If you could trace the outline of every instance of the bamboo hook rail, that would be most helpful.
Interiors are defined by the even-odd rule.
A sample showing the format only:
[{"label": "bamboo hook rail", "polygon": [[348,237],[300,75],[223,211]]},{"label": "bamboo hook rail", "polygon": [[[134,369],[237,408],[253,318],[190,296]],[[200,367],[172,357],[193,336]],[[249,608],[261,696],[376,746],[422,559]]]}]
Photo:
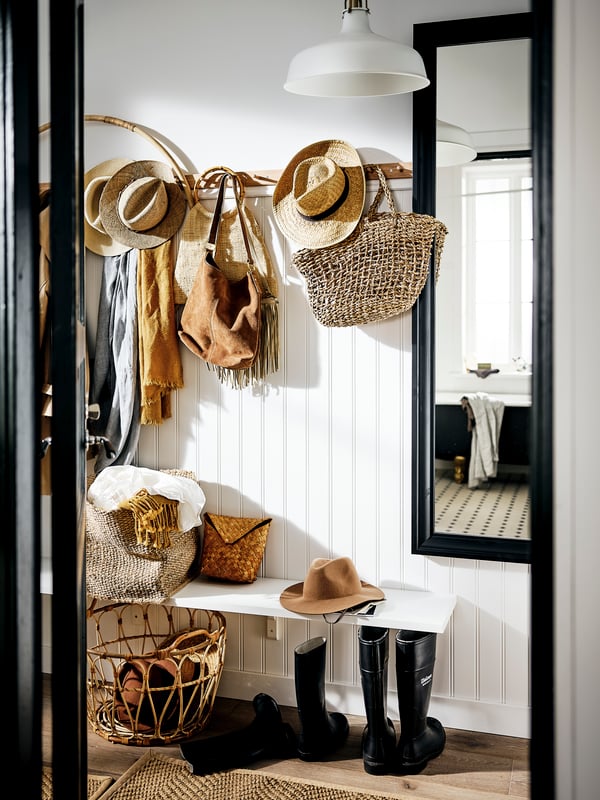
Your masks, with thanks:
[{"label": "bamboo hook rail", "polygon": [[[203,174],[192,174],[184,172],[181,165],[165,145],[154,135],[142,126],[132,122],[112,116],[90,114],[84,116],[84,122],[96,122],[118,126],[137,134],[144,138],[156,147],[170,163],[183,190],[190,208],[194,205],[194,190]],[[276,184],[283,170],[270,170],[250,171],[238,171],[237,173],[245,186],[264,186]],[[378,164],[387,179],[409,179],[413,177],[412,164],[401,162],[391,162]],[[377,180],[377,174],[373,165],[365,165],[365,176],[367,180]],[[46,122],[39,127],[39,134],[50,129],[52,123]],[[204,188],[214,188],[210,178],[203,183]]]},{"label": "bamboo hook rail", "polygon": [[[181,166],[167,147],[163,144],[152,134],[146,129],[139,125],[132,122],[111,116],[90,114],[84,116],[84,121],[89,122],[98,122],[113,125],[124,128],[143,137],[157,148],[167,159],[171,165],[180,184],[185,193],[189,206],[192,207],[194,203],[191,186],[187,177]],[[49,130],[52,124],[48,122],[39,127],[39,133]]]}]

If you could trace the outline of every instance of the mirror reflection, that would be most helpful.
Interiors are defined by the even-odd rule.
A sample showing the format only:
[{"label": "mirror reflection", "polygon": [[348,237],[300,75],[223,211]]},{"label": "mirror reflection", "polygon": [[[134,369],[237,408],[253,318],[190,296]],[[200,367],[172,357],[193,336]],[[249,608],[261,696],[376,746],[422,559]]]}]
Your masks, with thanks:
[{"label": "mirror reflection", "polygon": [[436,214],[449,228],[435,300],[435,412],[434,451],[435,473],[434,530],[442,533],[517,539],[529,539],[529,440],[531,404],[533,267],[530,99],[530,39],[517,39],[439,47],[437,51],[436,96],[437,138],[448,131],[455,141],[451,148],[438,143],[436,182]]}]

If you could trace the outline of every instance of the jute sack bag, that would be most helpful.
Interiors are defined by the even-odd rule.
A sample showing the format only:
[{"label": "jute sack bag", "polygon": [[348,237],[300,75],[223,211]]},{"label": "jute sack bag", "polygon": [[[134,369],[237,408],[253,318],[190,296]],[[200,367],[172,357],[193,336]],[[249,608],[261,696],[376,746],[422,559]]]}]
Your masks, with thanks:
[{"label": "jute sack bag", "polygon": [[219,209],[218,229],[212,257],[225,277],[232,282],[241,281],[248,271],[248,247],[250,248],[254,274],[260,287],[260,332],[258,350],[253,364],[246,368],[233,369],[209,363],[208,368],[215,373],[221,382],[234,388],[241,388],[257,384],[279,369],[279,322],[277,273],[257,220],[244,201],[245,191],[243,182],[237,173],[227,167],[217,166],[206,170],[198,179],[194,187],[194,204],[188,214],[180,233],[173,283],[175,303],[185,309],[200,267],[204,260],[215,215],[199,197],[202,190],[228,176],[233,186],[235,207],[224,210]]},{"label": "jute sack bag", "polygon": [[[345,240],[328,247],[300,249],[293,255],[292,262],[305,281],[309,305],[316,319],[325,326],[340,327],[364,324],[382,320],[398,315],[412,308],[424,287],[429,275],[430,265],[433,256],[434,280],[438,277],[442,250],[447,230],[444,224],[432,216],[398,211],[384,173],[378,165],[371,165],[378,175],[379,186],[373,202],[354,230]],[[382,213],[378,210],[384,195],[390,210]]]},{"label": "jute sack bag", "polygon": [[[154,542],[139,540],[138,527],[133,511],[123,508],[108,511],[98,508],[86,499],[86,592],[93,598],[123,602],[161,602],[170,597],[198,573],[201,537],[200,526],[184,531],[172,531]],[[162,470],[167,474],[188,478],[198,482],[196,476],[192,472],[180,470]]]}]

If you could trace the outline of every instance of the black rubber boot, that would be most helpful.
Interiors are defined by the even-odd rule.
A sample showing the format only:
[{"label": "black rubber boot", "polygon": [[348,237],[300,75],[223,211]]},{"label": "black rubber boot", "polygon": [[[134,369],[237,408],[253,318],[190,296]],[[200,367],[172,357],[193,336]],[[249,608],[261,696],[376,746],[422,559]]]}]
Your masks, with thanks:
[{"label": "black rubber boot", "polygon": [[381,775],[393,771],[396,743],[396,737],[393,723],[386,715],[387,693],[387,675],[389,644],[388,628],[361,626],[358,630],[360,674],[367,722],[362,739],[362,752],[365,771],[370,774]]},{"label": "black rubber boot", "polygon": [[295,647],[295,683],[297,706],[301,727],[298,742],[297,754],[300,759],[307,761],[322,760],[342,745],[346,740],[349,730],[348,722],[345,716],[338,712],[327,713],[325,698],[325,667],[326,641],[325,637],[315,637]]},{"label": "black rubber boot", "polygon": [[396,634],[396,673],[401,730],[396,755],[396,771],[402,774],[412,774],[420,772],[430,760],[441,754],[445,745],[446,735],[442,724],[436,719],[427,716],[431,695],[436,646],[436,634],[402,630]]},{"label": "black rubber boot", "polygon": [[252,722],[243,728],[219,735],[193,740],[183,741],[179,747],[182,756],[191,766],[193,774],[202,775],[234,768],[239,768],[258,760],[274,758],[284,759],[296,756],[296,738],[291,726],[283,722],[278,704],[271,696],[261,693],[254,696],[253,703],[256,716]]}]

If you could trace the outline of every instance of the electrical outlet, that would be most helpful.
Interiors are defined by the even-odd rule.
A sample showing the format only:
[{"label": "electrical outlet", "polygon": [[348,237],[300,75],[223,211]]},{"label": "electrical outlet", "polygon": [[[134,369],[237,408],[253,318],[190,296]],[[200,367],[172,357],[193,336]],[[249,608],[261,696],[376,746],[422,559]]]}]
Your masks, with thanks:
[{"label": "electrical outlet", "polygon": [[280,640],[280,622],[279,618],[268,616],[266,619],[266,638],[276,640]]},{"label": "electrical outlet", "polygon": [[131,629],[131,631],[138,635],[144,630],[145,624],[144,615],[141,607],[137,604],[133,604],[126,610],[129,612],[124,619],[125,629],[127,630]]}]

